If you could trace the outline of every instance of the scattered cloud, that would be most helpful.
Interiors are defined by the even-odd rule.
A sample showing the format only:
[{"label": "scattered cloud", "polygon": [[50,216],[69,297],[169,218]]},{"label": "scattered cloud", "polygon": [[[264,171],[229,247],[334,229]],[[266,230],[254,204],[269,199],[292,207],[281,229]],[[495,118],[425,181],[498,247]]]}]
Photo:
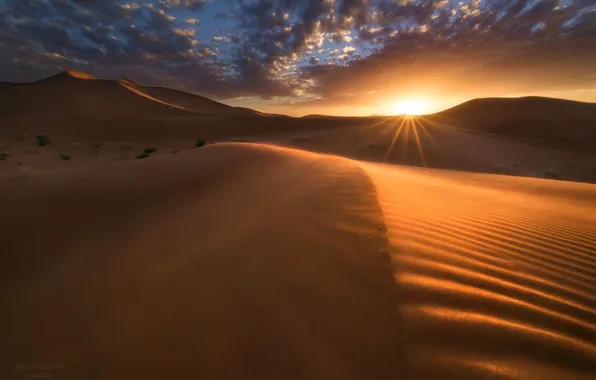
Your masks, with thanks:
[{"label": "scattered cloud", "polygon": [[195,18],[189,17],[190,18],[186,18],[185,21],[186,24],[195,25],[199,25],[201,21]]},{"label": "scattered cloud", "polygon": [[589,0],[463,0],[459,1],[435,0],[230,0],[222,1],[190,0],[2,0],[0,4],[0,81],[34,80],[67,67],[89,71],[98,76],[114,77],[129,76],[142,82],[172,86],[218,98],[260,97],[264,99],[311,99],[318,104],[332,104],[347,101],[336,94],[370,92],[379,98],[392,92],[428,88],[447,93],[472,90],[481,82],[487,89],[497,91],[506,87],[520,93],[525,89],[554,91],[596,85],[593,64],[596,60],[596,6]]}]

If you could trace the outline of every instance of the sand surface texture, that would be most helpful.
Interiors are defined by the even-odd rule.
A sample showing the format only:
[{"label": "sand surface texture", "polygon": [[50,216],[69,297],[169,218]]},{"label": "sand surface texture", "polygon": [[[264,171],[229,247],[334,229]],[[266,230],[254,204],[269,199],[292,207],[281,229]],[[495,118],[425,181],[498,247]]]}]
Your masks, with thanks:
[{"label": "sand surface texture", "polygon": [[[259,113],[169,89],[145,87],[127,79],[109,82],[78,72],[66,72],[34,84],[2,84],[0,94],[0,379],[301,379],[309,380],[456,379],[594,380],[596,372],[596,184],[594,105],[530,98],[508,102],[492,99],[469,103],[430,117],[335,118],[318,116],[297,119]],[[60,368],[46,371],[31,369],[36,364]],[[40,133],[50,139],[44,146],[35,141]]]},{"label": "sand surface texture", "polygon": [[63,378],[159,378],[420,379],[444,378],[589,379],[596,368],[596,222],[594,185],[362,163],[342,158],[256,144],[216,144],[199,151],[118,165],[99,165],[92,170],[73,170],[21,178],[0,189],[3,215],[0,242],[4,250],[0,295],[3,371],[14,378],[23,375],[10,366],[19,362],[64,362]]}]

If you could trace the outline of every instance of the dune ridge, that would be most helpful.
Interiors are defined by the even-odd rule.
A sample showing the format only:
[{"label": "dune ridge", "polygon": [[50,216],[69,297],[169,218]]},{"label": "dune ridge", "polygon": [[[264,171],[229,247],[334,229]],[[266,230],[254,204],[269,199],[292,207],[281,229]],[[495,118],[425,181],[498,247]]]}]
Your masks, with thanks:
[{"label": "dune ridge", "polygon": [[65,363],[60,378],[130,379],[135,378],[153,379],[195,377],[203,379],[393,379],[407,376],[401,324],[396,307],[398,301],[387,255],[381,215],[372,183],[360,167],[347,159],[255,144],[216,144],[194,152],[117,165],[99,165],[93,170],[70,170],[17,179],[11,186],[0,186],[0,246],[4,247],[0,272],[0,336],[0,376],[18,377],[11,364],[24,361]]},{"label": "dune ridge", "polygon": [[64,378],[76,378],[92,372],[100,379],[201,375],[208,379],[233,379],[244,376],[266,379],[520,379],[589,379],[596,368],[596,220],[595,185],[377,164],[263,144],[222,143],[185,153],[116,165],[102,165],[0,180],[11,186],[0,186],[0,245],[6,249],[0,269],[0,309],[0,332],[7,342],[1,356],[17,362],[23,356],[67,363]]}]

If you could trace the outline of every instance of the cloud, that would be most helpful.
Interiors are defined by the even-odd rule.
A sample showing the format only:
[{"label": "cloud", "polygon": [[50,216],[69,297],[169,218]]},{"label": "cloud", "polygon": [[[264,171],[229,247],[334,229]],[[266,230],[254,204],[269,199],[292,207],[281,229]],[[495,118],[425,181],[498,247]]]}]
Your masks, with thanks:
[{"label": "cloud", "polygon": [[186,18],[185,21],[186,24],[195,25],[199,25],[201,21],[195,18]]},{"label": "cloud", "polygon": [[205,5],[208,2],[205,0],[161,0],[161,3],[163,3],[171,7],[179,7],[188,9],[194,11],[202,10]]},{"label": "cloud", "polygon": [[215,41],[226,43],[228,43],[232,41],[232,39],[228,37],[222,36],[214,36],[213,39]]},{"label": "cloud", "polygon": [[[377,97],[388,96],[393,92],[429,88],[447,93],[471,91],[480,86],[497,92],[506,88],[537,90],[596,85],[593,68],[596,57],[596,12],[592,1],[535,0],[475,0],[456,2],[444,0],[395,1],[391,0],[227,0],[224,13],[214,3],[202,0],[7,0],[0,7],[0,80],[33,80],[65,67],[73,67],[109,77],[129,76],[148,83],[173,86],[219,98],[248,96],[314,98],[321,104],[333,104],[347,101],[337,95],[343,92],[374,91]],[[197,34],[198,11],[203,22]]]}]

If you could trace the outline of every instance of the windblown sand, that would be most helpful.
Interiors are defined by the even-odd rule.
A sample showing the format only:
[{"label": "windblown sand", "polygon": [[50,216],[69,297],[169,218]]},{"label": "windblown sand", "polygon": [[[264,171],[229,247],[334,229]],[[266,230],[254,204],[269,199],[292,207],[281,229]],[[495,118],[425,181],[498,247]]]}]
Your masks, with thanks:
[{"label": "windblown sand", "polygon": [[[72,70],[33,84],[2,86],[0,101],[0,253],[0,379],[290,379],[392,379],[525,379],[529,380],[594,379],[596,372],[596,184],[540,179],[545,177],[596,183],[596,153],[589,144],[561,144],[467,130],[422,118],[274,118],[169,89],[144,87],[129,80],[106,81]],[[550,125],[556,138],[570,134],[555,119]],[[36,134],[49,135],[50,145],[36,146]],[[134,160],[146,148],[158,149],[148,159]],[[541,135],[543,124],[529,125],[530,136]],[[592,135],[588,123],[572,130]],[[195,149],[197,139],[207,140],[207,146]],[[492,118],[484,112],[474,112],[484,120]],[[55,370],[32,370],[38,364]]]},{"label": "windblown sand", "polygon": [[596,371],[596,186],[585,184],[364,163],[344,158],[258,144],[215,144],[196,151],[119,164],[95,164],[80,168],[8,177],[0,185],[0,245],[2,249],[0,300],[1,378],[24,378],[13,363],[63,363],[65,368],[54,376],[66,379],[196,378],[210,379],[590,379]]}]

